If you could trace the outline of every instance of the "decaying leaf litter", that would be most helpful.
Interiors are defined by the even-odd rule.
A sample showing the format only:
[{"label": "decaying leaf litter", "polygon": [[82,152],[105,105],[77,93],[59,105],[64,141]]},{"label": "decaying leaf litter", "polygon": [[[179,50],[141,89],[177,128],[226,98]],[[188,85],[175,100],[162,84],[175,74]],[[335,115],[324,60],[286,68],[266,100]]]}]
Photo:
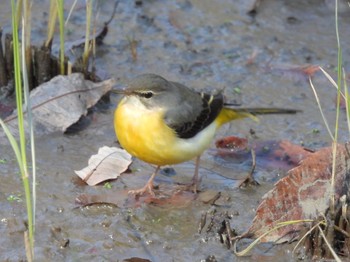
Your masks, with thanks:
[{"label": "decaying leaf litter", "polygon": [[[201,63],[203,64],[197,63],[195,67],[188,67],[192,69],[189,71],[187,71],[187,74],[195,74],[200,73],[200,70],[203,70],[202,74],[204,75],[204,78],[209,78],[211,77],[207,75],[205,70],[210,70],[213,68],[213,64],[215,68],[215,63]],[[87,161],[88,157],[96,152],[97,152],[97,148],[101,146],[103,143],[100,144],[100,145],[92,150],[88,150],[88,154],[87,152],[83,153],[86,156],[84,158],[80,160],[81,164],[79,167],[69,168],[70,171],[78,169],[84,166],[84,165]],[[217,179],[211,175],[212,176],[208,176],[209,171],[205,169],[203,171],[202,169],[202,174],[204,174],[204,185],[210,185],[212,182],[211,181],[218,181],[218,179]],[[93,137],[96,140],[101,141],[101,138],[97,137],[96,138],[96,134],[92,135],[93,134],[89,135],[88,131],[84,131],[86,136],[87,134],[87,141],[91,141]],[[224,254],[227,254],[222,249],[218,249],[216,253],[214,252],[213,252],[210,254],[215,256],[218,258]],[[249,126],[248,128],[246,127],[250,125],[249,124],[241,123],[239,124],[242,125],[242,129],[239,129],[238,133],[239,132],[246,132],[249,130]],[[246,191],[243,190],[242,192],[234,192],[235,199],[242,199],[242,194],[244,197],[244,195]],[[142,54],[142,50],[143,46],[139,41],[138,46],[138,59],[143,59],[141,54]],[[180,79],[178,79],[178,73],[176,70],[172,71],[170,69],[171,74],[173,74],[174,79],[178,81],[182,80]],[[68,145],[65,145],[64,148],[65,153],[69,155],[69,153],[73,148]],[[182,169],[180,165],[180,168],[175,167],[179,175],[183,175],[184,172],[183,167]],[[136,174],[135,179],[142,179],[143,175],[138,171],[136,170]],[[142,168],[142,172],[150,171],[151,173],[151,169],[146,167],[143,167],[141,164]],[[97,190],[99,191],[101,189],[95,188],[92,192],[91,189],[83,189],[92,193],[96,193],[96,189]],[[260,191],[263,191],[264,187],[264,185],[262,185],[262,188],[261,187],[256,189],[254,189],[255,190],[262,193],[264,193]],[[111,141],[113,140],[112,135],[113,135],[113,131],[111,130],[112,131],[108,131],[111,139],[109,140]],[[114,187],[118,187],[118,183],[116,183],[116,185],[112,183],[113,187],[113,191],[119,189]],[[61,157],[61,154],[58,154],[57,158],[60,159],[65,159],[63,156],[63,152]],[[298,94],[295,98],[297,102],[298,99],[303,99],[301,94],[298,98]],[[243,213],[242,212],[238,212],[241,214],[237,217],[244,219]],[[264,56],[257,57],[258,59],[255,63],[260,63],[259,59],[262,59]],[[169,220],[169,225],[176,225],[176,222],[174,221],[170,222]],[[258,135],[260,135],[261,137],[263,131],[258,129]],[[89,249],[91,253],[92,252],[97,252],[98,249]],[[141,257],[147,257],[151,258],[153,256],[147,255],[146,256],[141,254],[140,254]],[[154,244],[150,246],[154,249],[156,249],[157,244]],[[93,126],[91,127],[94,132],[96,132],[97,128]],[[186,79],[191,79],[191,77],[185,76],[183,76],[185,80]],[[256,174],[255,175],[259,177],[259,170],[256,170]],[[233,206],[232,202],[229,201],[225,203]],[[185,173],[189,173],[191,172],[190,169],[188,170],[185,169]],[[123,181],[124,181],[128,180],[128,177],[124,176]],[[275,127],[279,125],[275,123],[274,123],[274,124],[270,126],[273,126]],[[108,242],[104,245],[109,246],[110,246],[110,242]],[[199,216],[197,215],[194,216],[197,217],[197,223],[199,220]],[[265,130],[269,130],[270,131],[268,126],[267,125],[267,129],[265,125]],[[133,222],[137,224],[137,220],[133,220]],[[153,228],[157,228],[157,226],[153,224]],[[74,231],[71,230],[70,232],[74,235]],[[133,74],[126,74],[129,76],[135,75]],[[315,136],[315,141],[317,137],[318,140],[320,138],[316,136]],[[178,179],[179,176],[175,176],[175,179]],[[238,203],[234,206],[238,206],[239,208],[239,203]],[[72,243],[72,240],[70,245],[74,244],[74,240]],[[208,252],[204,252],[203,254],[208,254],[209,256]],[[179,246],[179,245],[175,243],[174,246]],[[175,11],[175,20],[177,15]],[[234,56],[234,52],[231,52],[231,56],[233,54]],[[253,192],[249,192],[253,195],[254,197],[254,194]],[[172,250],[174,251],[168,251],[173,253],[176,251]],[[249,191],[253,189],[246,189],[244,190],[248,190]],[[248,97],[246,93],[244,97]],[[270,121],[265,119],[262,121]],[[207,162],[205,166],[209,166]],[[246,170],[250,168],[246,166]],[[156,217],[154,217],[155,221],[157,221]],[[107,123],[107,119],[106,118],[105,123]],[[71,194],[76,196],[78,194]],[[250,222],[252,218],[253,217],[250,217]],[[89,220],[90,219],[87,219],[87,224]],[[243,231],[242,229],[240,233],[244,232]],[[201,84],[198,84],[198,86],[201,86]],[[247,92],[247,89],[245,89],[245,92]],[[255,91],[258,93],[259,95],[259,91]],[[311,97],[308,97],[308,99],[311,99]],[[212,168],[212,170],[215,170],[215,168]],[[217,185],[220,185],[220,183],[217,183]],[[109,230],[113,230],[109,227]],[[132,179],[131,177],[131,183],[133,180]],[[228,77],[223,77],[224,79]],[[102,133],[98,133],[101,135],[102,135]],[[165,182],[161,180],[160,182]],[[255,194],[256,198],[260,198],[256,196]],[[75,214],[79,216],[76,212]],[[157,222],[161,224],[163,223],[159,222]],[[247,203],[244,205],[247,206]],[[157,19],[156,22],[157,23],[158,23]],[[252,52],[248,52],[246,53],[250,53]],[[304,111],[305,113],[305,109],[303,109]],[[215,182],[214,182],[213,186],[214,184],[215,186]],[[74,192],[74,188],[72,191]],[[83,212],[87,212],[89,211],[85,211]],[[138,211],[136,212],[140,212],[142,211]],[[141,235],[143,234],[141,231]],[[307,87],[306,85],[305,90]],[[212,166],[215,165],[214,163]],[[244,228],[247,228],[247,224],[246,227]],[[248,90],[250,88],[249,86]],[[79,137],[81,137],[80,134]],[[183,166],[186,167],[186,166],[187,165]],[[59,170],[59,168],[56,169]],[[135,170],[133,171],[134,173],[135,171]],[[168,179],[165,180],[168,181]],[[256,205],[257,204],[253,205],[256,206]],[[144,205],[143,208],[145,208]],[[107,222],[106,226],[108,224]],[[182,225],[183,227],[185,226],[183,225]],[[186,255],[182,256],[185,257],[185,256]],[[304,89],[303,92],[305,91]],[[245,131],[243,130],[246,129]],[[131,169],[133,168],[132,166]],[[208,177],[206,178],[207,175]],[[232,219],[231,222],[232,224]],[[233,224],[235,223],[234,221]],[[147,238],[146,236],[145,239]],[[141,53],[140,52],[141,49]]]},{"label": "decaying leaf litter", "polygon": [[[108,93],[111,89],[114,83],[113,79],[107,80],[103,82],[95,83],[88,80],[85,80],[83,74],[75,73],[68,76],[58,76],[34,89],[31,93],[30,96],[35,125],[35,134],[38,136],[55,132],[60,132],[64,133],[69,127],[78,122],[79,119],[88,114],[88,109],[92,107],[100,100],[102,96]],[[17,113],[15,111],[4,120],[13,134],[16,134],[17,126]],[[6,140],[3,132],[1,132],[0,137],[2,142],[6,142]]]}]

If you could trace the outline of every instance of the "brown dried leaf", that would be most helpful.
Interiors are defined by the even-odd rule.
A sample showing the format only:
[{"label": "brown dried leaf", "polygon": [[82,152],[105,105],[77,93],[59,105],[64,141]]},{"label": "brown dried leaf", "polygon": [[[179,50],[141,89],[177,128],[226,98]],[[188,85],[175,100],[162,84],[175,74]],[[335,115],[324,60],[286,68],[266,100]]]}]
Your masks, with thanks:
[{"label": "brown dried leaf", "polygon": [[[82,115],[86,114],[88,109],[97,103],[103,95],[110,91],[114,83],[113,78],[102,82],[96,83],[84,79],[84,74],[76,73],[66,76],[60,75],[41,85],[30,92],[30,97],[35,128],[35,134],[38,135],[46,134],[58,131],[64,132],[67,128],[78,121]],[[18,135],[17,118],[17,113],[15,112],[4,120],[13,135]],[[4,136],[4,134],[0,129],[0,138]],[[0,139],[0,141],[4,141],[7,139]],[[28,128],[25,128],[26,132],[28,132]]]},{"label": "brown dried leaf", "polygon": [[91,156],[88,162],[88,166],[78,171],[74,172],[89,185],[92,186],[100,183],[104,181],[112,179],[116,179],[120,174],[127,170],[127,169],[131,163],[131,155],[124,150],[119,148],[113,147],[109,147],[105,146],[99,149],[98,154]]},{"label": "brown dried leaf", "polygon": [[[329,206],[329,201],[332,194],[331,180],[332,168],[332,148],[324,148],[310,155],[302,161],[301,165],[289,171],[288,175],[275,184],[275,187],[264,196],[263,200],[257,209],[255,217],[251,226],[246,234],[255,237],[259,236],[273,228],[280,222],[295,220],[310,219],[316,219],[318,215],[325,213]],[[350,178],[349,165],[349,156],[345,146],[338,145],[336,158],[335,185],[335,201],[348,192]],[[274,241],[279,243],[291,240],[296,235],[294,234],[303,228],[302,224],[289,225],[269,234],[262,239],[263,242]]]}]

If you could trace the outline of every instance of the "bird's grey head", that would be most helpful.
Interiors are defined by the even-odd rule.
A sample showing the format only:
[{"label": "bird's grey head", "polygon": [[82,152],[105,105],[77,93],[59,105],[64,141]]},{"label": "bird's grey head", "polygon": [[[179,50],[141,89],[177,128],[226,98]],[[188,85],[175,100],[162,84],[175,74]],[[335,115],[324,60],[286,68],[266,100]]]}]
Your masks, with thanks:
[{"label": "bird's grey head", "polygon": [[127,85],[125,92],[126,95],[133,96],[137,96],[140,101],[148,108],[161,107],[165,107],[168,103],[172,103],[174,101],[170,101],[175,98],[172,94],[177,87],[168,81],[164,78],[158,75],[154,74],[142,74],[132,79]]}]

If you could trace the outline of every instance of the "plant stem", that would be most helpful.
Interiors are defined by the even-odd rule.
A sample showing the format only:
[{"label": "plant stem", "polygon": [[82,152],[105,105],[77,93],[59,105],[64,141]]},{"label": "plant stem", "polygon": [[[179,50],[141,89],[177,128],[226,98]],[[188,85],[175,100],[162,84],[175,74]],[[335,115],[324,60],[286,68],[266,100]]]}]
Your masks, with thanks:
[{"label": "plant stem", "polygon": [[63,76],[65,73],[65,51],[64,47],[65,37],[65,29],[64,10],[64,0],[56,0],[58,11],[59,24],[60,32],[60,72]]}]

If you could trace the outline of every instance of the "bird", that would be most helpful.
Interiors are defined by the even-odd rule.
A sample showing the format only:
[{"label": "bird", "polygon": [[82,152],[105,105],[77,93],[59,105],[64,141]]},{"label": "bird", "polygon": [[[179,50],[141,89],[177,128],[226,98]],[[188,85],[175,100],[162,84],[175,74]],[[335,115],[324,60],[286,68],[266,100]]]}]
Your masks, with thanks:
[{"label": "bird", "polygon": [[232,105],[225,102],[224,96],[221,91],[216,94],[210,94],[202,92],[197,92],[180,83],[167,80],[161,76],[149,73],[139,75],[129,81],[125,88],[114,92],[124,95],[114,111],[114,125],[116,136],[121,146],[133,156],[143,161],[156,166],[155,172],[151,176],[148,181],[142,188],[128,191],[133,195],[140,196],[148,193],[155,197],[154,186],[154,179],[162,166],[173,165],[194,159],[196,159],[194,174],[190,184],[194,192],[197,191],[200,156],[210,145],[218,129],[223,125],[231,121],[248,117],[253,118],[257,115],[272,114],[295,114],[300,110],[279,108],[252,108],[230,107]]}]

